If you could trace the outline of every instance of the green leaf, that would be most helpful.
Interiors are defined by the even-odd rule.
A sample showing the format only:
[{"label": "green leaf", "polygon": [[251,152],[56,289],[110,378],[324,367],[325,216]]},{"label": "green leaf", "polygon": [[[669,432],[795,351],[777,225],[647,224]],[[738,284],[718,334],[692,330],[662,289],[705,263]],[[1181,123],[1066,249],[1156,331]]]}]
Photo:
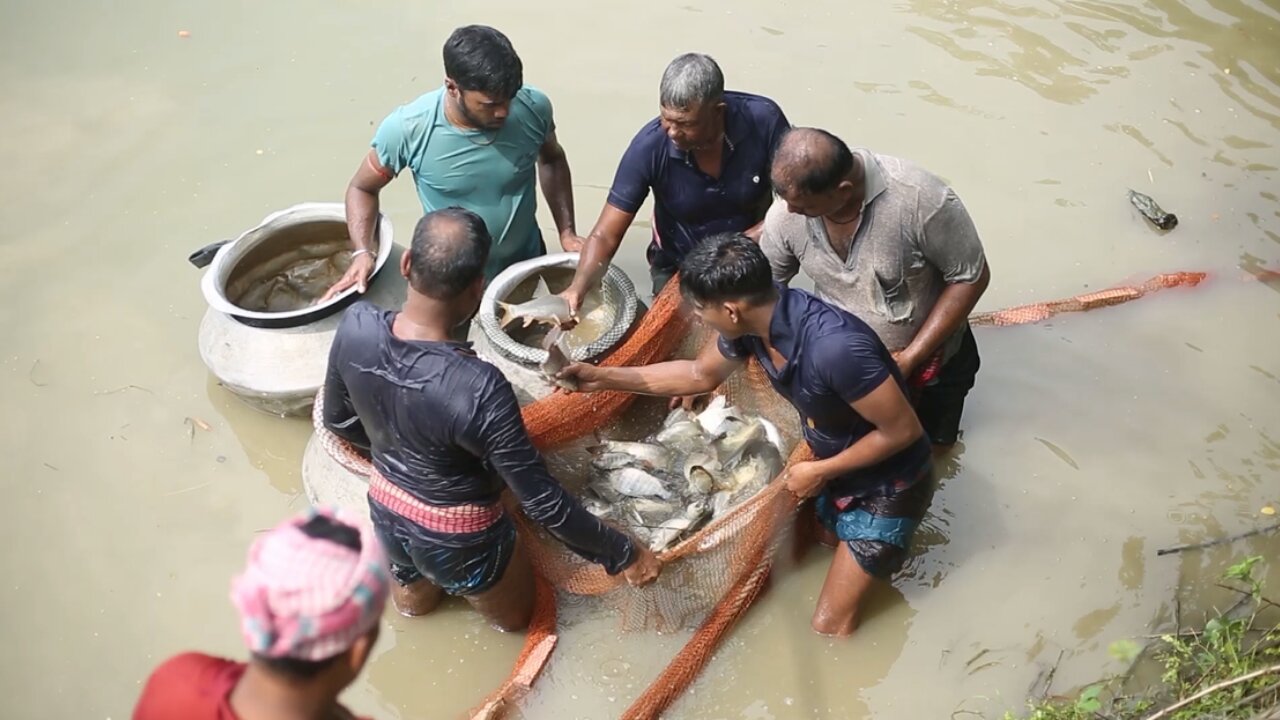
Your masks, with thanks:
[{"label": "green leaf", "polygon": [[1236,580],[1247,583],[1252,583],[1252,570],[1255,565],[1262,560],[1262,556],[1251,556],[1236,564],[1230,567],[1224,574],[1224,579]]},{"label": "green leaf", "polygon": [[1102,706],[1101,702],[1098,698],[1103,688],[1104,683],[1097,683],[1087,687],[1082,691],[1075,704],[1076,711],[1087,713],[1094,713],[1100,710]]},{"label": "green leaf", "polygon": [[1123,639],[1111,643],[1108,648],[1108,653],[1117,660],[1124,663],[1131,663],[1137,657],[1141,650],[1140,646],[1132,640],[1127,639]]}]

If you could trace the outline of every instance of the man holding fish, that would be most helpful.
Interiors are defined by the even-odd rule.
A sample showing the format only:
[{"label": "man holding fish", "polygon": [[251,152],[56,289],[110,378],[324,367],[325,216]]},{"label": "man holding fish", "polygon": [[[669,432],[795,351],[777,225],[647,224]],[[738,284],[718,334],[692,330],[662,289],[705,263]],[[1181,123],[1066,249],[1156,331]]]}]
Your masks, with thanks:
[{"label": "man holding fish", "polygon": [[643,545],[598,520],[551,477],[528,436],[512,386],[496,367],[477,358],[468,343],[451,341],[456,327],[472,318],[481,300],[491,239],[481,216],[460,208],[444,208],[422,217],[399,267],[409,284],[402,311],[387,311],[361,300],[345,313],[333,341],[323,399],[323,420],[331,432],[370,452],[374,470],[369,482],[369,507],[374,526],[390,560],[391,572],[399,585],[391,593],[397,609],[409,617],[429,613],[447,593],[464,597],[491,622],[505,631],[524,628],[530,620],[534,595],[532,567],[499,496],[508,488],[528,516],[577,553],[638,586],[652,581],[660,571],[654,555]]},{"label": "man holding fish", "polygon": [[380,191],[406,168],[412,173],[424,212],[452,205],[464,206],[483,217],[495,244],[484,271],[489,280],[511,264],[545,254],[546,248],[536,221],[535,175],[539,180],[564,247],[577,247],[570,169],[564,150],[557,139],[551,104],[544,92],[523,83],[522,63],[506,36],[491,27],[474,25],[456,29],[444,46],[445,85],[395,110],[379,125],[370,150],[351,180],[346,195],[347,222],[354,249],[350,269],[329,291],[326,298],[354,285],[364,293],[376,258],[375,239]]},{"label": "man holding fish", "polygon": [[587,292],[598,284],[650,191],[655,195],[653,237],[648,252],[653,291],[656,295],[673,275],[682,256],[704,238],[721,232],[744,232],[756,238],[772,198],[768,171],[771,154],[789,123],[779,106],[767,97],[725,90],[722,70],[708,55],[688,53],[675,58],[664,71],[660,87],[660,115],[639,131],[622,157],[602,213],[584,243],[575,279],[563,294],[576,314]]},{"label": "man holding fish", "polygon": [[577,362],[559,373],[586,392],[609,390],[667,396],[712,392],[753,357],[761,363],[775,390],[793,404],[802,419],[804,437],[819,460],[795,464],[783,474],[786,487],[800,498],[817,497],[818,517],[840,540],[811,623],[816,632],[844,636],[857,629],[864,596],[877,580],[885,581],[905,563],[912,536],[931,499],[931,451],[920,424],[906,397],[907,386],[896,363],[872,330],[859,319],[807,293],[774,284],[770,264],[759,246],[743,233],[712,236],[686,254],[680,266],[681,290],[702,322],[719,333],[718,342],[707,347],[695,360],[666,362],[644,367],[598,367]]}]

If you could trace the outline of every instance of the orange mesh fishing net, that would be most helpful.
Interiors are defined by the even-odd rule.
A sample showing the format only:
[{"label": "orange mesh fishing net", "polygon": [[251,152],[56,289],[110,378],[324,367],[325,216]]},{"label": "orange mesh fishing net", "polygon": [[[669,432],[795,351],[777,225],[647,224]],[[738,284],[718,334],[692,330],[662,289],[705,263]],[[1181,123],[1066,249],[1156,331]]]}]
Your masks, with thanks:
[{"label": "orange mesh fishing net", "polygon": [[[659,555],[663,568],[660,578],[645,588],[632,588],[619,576],[609,577],[601,567],[578,557],[518,512],[514,514],[522,537],[539,574],[534,616],[522,650],[508,679],[472,711],[472,718],[502,718],[530,688],[550,658],[556,639],[556,592],[598,597],[618,614],[623,629],[665,631],[697,627],[683,648],[620,717],[631,720],[656,718],[685,691],[702,670],[721,641],[764,588],[777,547],[793,523],[797,501],[776,478],[766,488]],[[523,408],[523,417],[534,444],[547,454],[548,463],[570,490],[575,490],[560,459],[584,452],[578,440],[613,427],[635,402],[634,395],[612,392],[590,394],[556,392]],[[695,353],[710,337],[682,311],[677,278],[663,289],[631,334],[600,364],[608,366],[638,366]],[[1062,312],[1082,311],[1123,303],[1164,288],[1197,285],[1206,275],[1183,272],[1156,276],[1145,283],[971,316],[972,325],[1011,325],[1038,322]],[[719,389],[734,406],[774,422],[792,450],[786,466],[813,458],[807,446],[799,441],[800,429],[795,410],[773,391],[762,368],[754,360]],[[324,449],[349,471],[368,477],[368,460],[323,427],[319,396],[312,417]]]}]

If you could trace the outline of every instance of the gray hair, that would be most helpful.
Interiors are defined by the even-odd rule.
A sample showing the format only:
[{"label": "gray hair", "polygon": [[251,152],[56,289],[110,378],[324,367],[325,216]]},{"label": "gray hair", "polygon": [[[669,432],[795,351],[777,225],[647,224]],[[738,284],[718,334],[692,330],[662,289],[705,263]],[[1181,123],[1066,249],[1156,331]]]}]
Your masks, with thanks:
[{"label": "gray hair", "polygon": [[676,110],[685,110],[709,102],[720,102],[724,92],[724,78],[720,68],[713,58],[707,55],[698,53],[687,53],[677,57],[668,65],[662,77],[660,88],[660,106]]}]

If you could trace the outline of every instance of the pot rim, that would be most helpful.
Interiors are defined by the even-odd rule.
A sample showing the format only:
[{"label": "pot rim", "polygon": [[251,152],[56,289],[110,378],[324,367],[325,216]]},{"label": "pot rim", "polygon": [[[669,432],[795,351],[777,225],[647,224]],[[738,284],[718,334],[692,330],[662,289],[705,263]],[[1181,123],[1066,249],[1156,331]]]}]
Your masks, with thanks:
[{"label": "pot rim", "polygon": [[[316,203],[298,204],[270,214],[259,223],[219,249],[201,280],[202,293],[209,307],[237,319],[253,324],[277,327],[291,325],[290,321],[315,321],[347,307],[358,292],[354,286],[343,291],[324,303],[286,312],[264,312],[247,310],[232,303],[225,295],[225,285],[232,269],[241,258],[268,238],[279,228],[314,221],[332,221],[347,222],[344,203]],[[370,279],[371,283],[385,265],[391,254],[394,242],[392,226],[386,215],[379,213],[377,228],[378,252]]]}]

